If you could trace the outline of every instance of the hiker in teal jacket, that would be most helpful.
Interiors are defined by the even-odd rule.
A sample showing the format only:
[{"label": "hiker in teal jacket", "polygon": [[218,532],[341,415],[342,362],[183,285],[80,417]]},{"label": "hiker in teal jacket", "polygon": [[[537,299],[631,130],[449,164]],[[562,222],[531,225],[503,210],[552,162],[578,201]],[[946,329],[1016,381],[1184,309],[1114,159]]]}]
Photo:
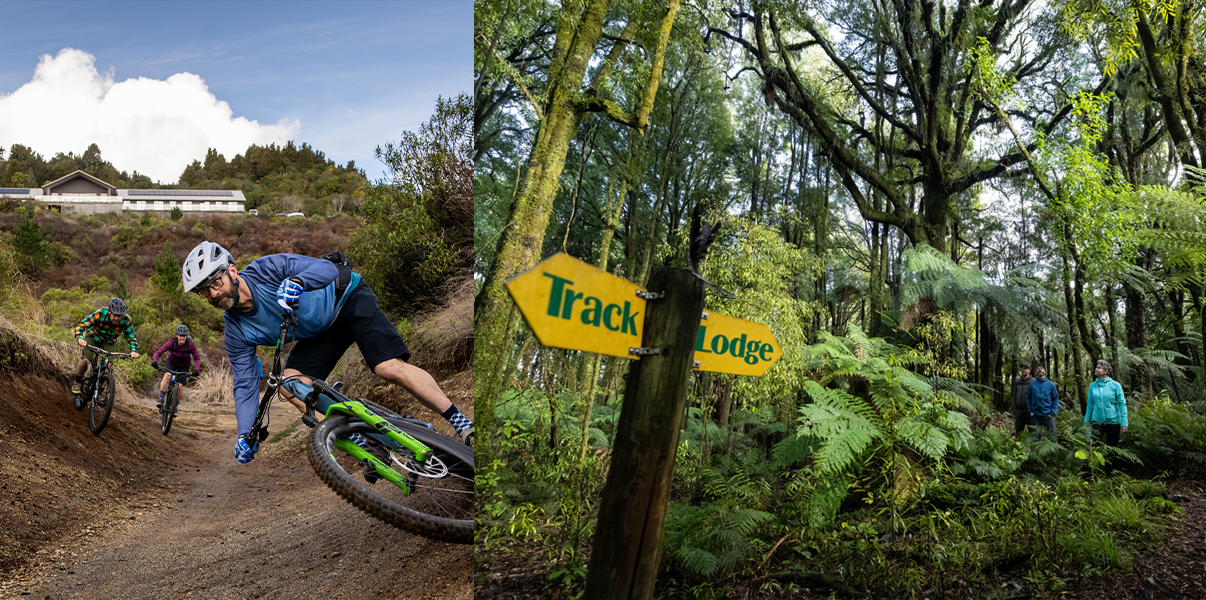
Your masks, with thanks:
[{"label": "hiker in teal jacket", "polygon": [[1109,377],[1112,371],[1111,365],[1103,360],[1098,360],[1094,371],[1095,381],[1091,383],[1088,390],[1084,423],[1093,423],[1094,437],[1099,440],[1104,436],[1106,443],[1111,446],[1117,446],[1122,432],[1127,431],[1128,427],[1126,400],[1121,385]]},{"label": "hiker in teal jacket", "polygon": [[1028,408],[1031,421],[1032,430],[1041,440],[1043,427],[1049,431],[1051,441],[1058,441],[1056,427],[1054,420],[1059,408],[1059,400],[1058,391],[1054,383],[1047,379],[1047,373],[1045,367],[1038,364],[1035,369],[1036,378],[1030,383],[1029,388]]}]

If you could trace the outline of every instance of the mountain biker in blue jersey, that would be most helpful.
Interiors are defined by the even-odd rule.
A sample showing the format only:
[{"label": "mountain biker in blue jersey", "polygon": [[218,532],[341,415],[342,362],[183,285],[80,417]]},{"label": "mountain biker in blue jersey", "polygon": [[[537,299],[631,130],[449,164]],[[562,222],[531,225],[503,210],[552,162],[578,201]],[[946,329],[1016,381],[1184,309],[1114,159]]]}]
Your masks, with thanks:
[{"label": "mountain biker in blue jersey", "polygon": [[234,393],[239,437],[236,442],[236,460],[249,463],[258,448],[258,440],[246,440],[255,416],[262,367],[256,356],[256,345],[276,346],[284,313],[294,313],[299,321],[292,339],[297,341],[284,367],[283,378],[298,377],[303,385],[281,386],[283,396],[304,414],[305,406],[301,400],[313,379],[326,379],[351,343],[356,343],[370,369],[378,376],[401,387],[448,420],[464,442],[472,447],[474,435],[473,424],[446,396],[429,373],[406,362],[411,354],[397,330],[378,306],[376,295],[357,273],[342,270],[329,260],[292,254],[278,254],[260,257],[238,272],[233,256],[218,244],[204,241],[188,254],[181,269],[185,292],[197,292],[213,306],[225,311],[225,345],[234,373]]}]

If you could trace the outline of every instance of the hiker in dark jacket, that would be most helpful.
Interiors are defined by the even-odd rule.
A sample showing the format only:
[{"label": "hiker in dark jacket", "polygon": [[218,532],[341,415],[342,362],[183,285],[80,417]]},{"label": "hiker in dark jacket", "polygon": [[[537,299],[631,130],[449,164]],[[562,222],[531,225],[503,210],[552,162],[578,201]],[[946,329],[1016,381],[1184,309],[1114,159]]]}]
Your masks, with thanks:
[{"label": "hiker in dark jacket", "polygon": [[1014,382],[1013,405],[1013,410],[1015,418],[1015,435],[1020,435],[1024,430],[1030,419],[1028,412],[1029,387],[1033,379],[1030,375],[1030,366],[1026,363],[1022,363],[1019,372],[1019,376]]},{"label": "hiker in dark jacket", "polygon": [[1036,378],[1029,385],[1028,409],[1031,420],[1032,431],[1042,440],[1042,431],[1039,427],[1045,427],[1050,433],[1051,441],[1057,441],[1057,433],[1054,418],[1058,412],[1059,404],[1058,392],[1054,383],[1047,379],[1046,367],[1038,364],[1035,369]]}]

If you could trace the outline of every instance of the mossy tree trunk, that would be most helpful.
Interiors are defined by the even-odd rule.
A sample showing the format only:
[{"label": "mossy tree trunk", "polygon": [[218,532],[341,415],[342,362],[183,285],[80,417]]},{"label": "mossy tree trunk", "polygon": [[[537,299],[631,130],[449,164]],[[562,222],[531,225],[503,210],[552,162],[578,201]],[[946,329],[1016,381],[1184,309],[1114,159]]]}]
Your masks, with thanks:
[{"label": "mossy tree trunk", "polygon": [[[678,6],[678,0],[671,0],[657,33],[650,76],[635,113],[625,113],[613,102],[605,102],[595,94],[583,94],[582,88],[587,70],[602,35],[605,18],[612,4],[611,0],[587,0],[564,3],[558,15],[553,53],[550,64],[547,93],[543,96],[544,106],[537,108],[539,124],[525,175],[512,205],[506,228],[500,237],[494,267],[487,277],[475,307],[475,415],[483,432],[494,431],[495,398],[501,389],[505,378],[504,368],[518,316],[504,286],[505,282],[535,264],[542,255],[542,245],[569,146],[586,112],[603,112],[611,119],[642,131],[646,127],[660,80],[666,45]],[[493,441],[489,435],[479,437],[486,442],[479,450],[485,465],[491,459]]]}]

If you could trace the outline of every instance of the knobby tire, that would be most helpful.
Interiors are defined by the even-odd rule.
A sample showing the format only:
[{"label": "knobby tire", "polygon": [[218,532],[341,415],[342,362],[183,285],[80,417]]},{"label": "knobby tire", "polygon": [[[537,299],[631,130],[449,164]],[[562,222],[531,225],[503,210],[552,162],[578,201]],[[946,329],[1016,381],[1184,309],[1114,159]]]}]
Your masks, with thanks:
[{"label": "knobby tire", "polygon": [[[463,544],[473,543],[474,482],[472,449],[458,440],[400,419],[386,419],[431,448],[434,456],[448,467],[447,475],[437,478],[419,476],[414,491],[408,496],[388,480],[382,478],[371,484],[366,481],[361,464],[352,457],[333,446],[336,440],[354,433],[376,433],[371,426],[353,417],[338,415],[322,420],[314,430],[308,452],[312,466],[323,481],[351,504],[371,515],[398,528],[434,539]],[[395,470],[405,475],[403,468],[387,460]]]},{"label": "knobby tire", "polygon": [[92,396],[89,411],[89,428],[94,435],[99,435],[106,425],[113,409],[115,390],[114,378],[111,372],[105,370],[97,379],[97,393]]},{"label": "knobby tire", "polygon": [[165,403],[161,411],[161,428],[162,434],[166,436],[170,431],[174,417],[175,407],[179,397],[179,391],[174,383],[171,386],[171,390],[165,399]]}]

